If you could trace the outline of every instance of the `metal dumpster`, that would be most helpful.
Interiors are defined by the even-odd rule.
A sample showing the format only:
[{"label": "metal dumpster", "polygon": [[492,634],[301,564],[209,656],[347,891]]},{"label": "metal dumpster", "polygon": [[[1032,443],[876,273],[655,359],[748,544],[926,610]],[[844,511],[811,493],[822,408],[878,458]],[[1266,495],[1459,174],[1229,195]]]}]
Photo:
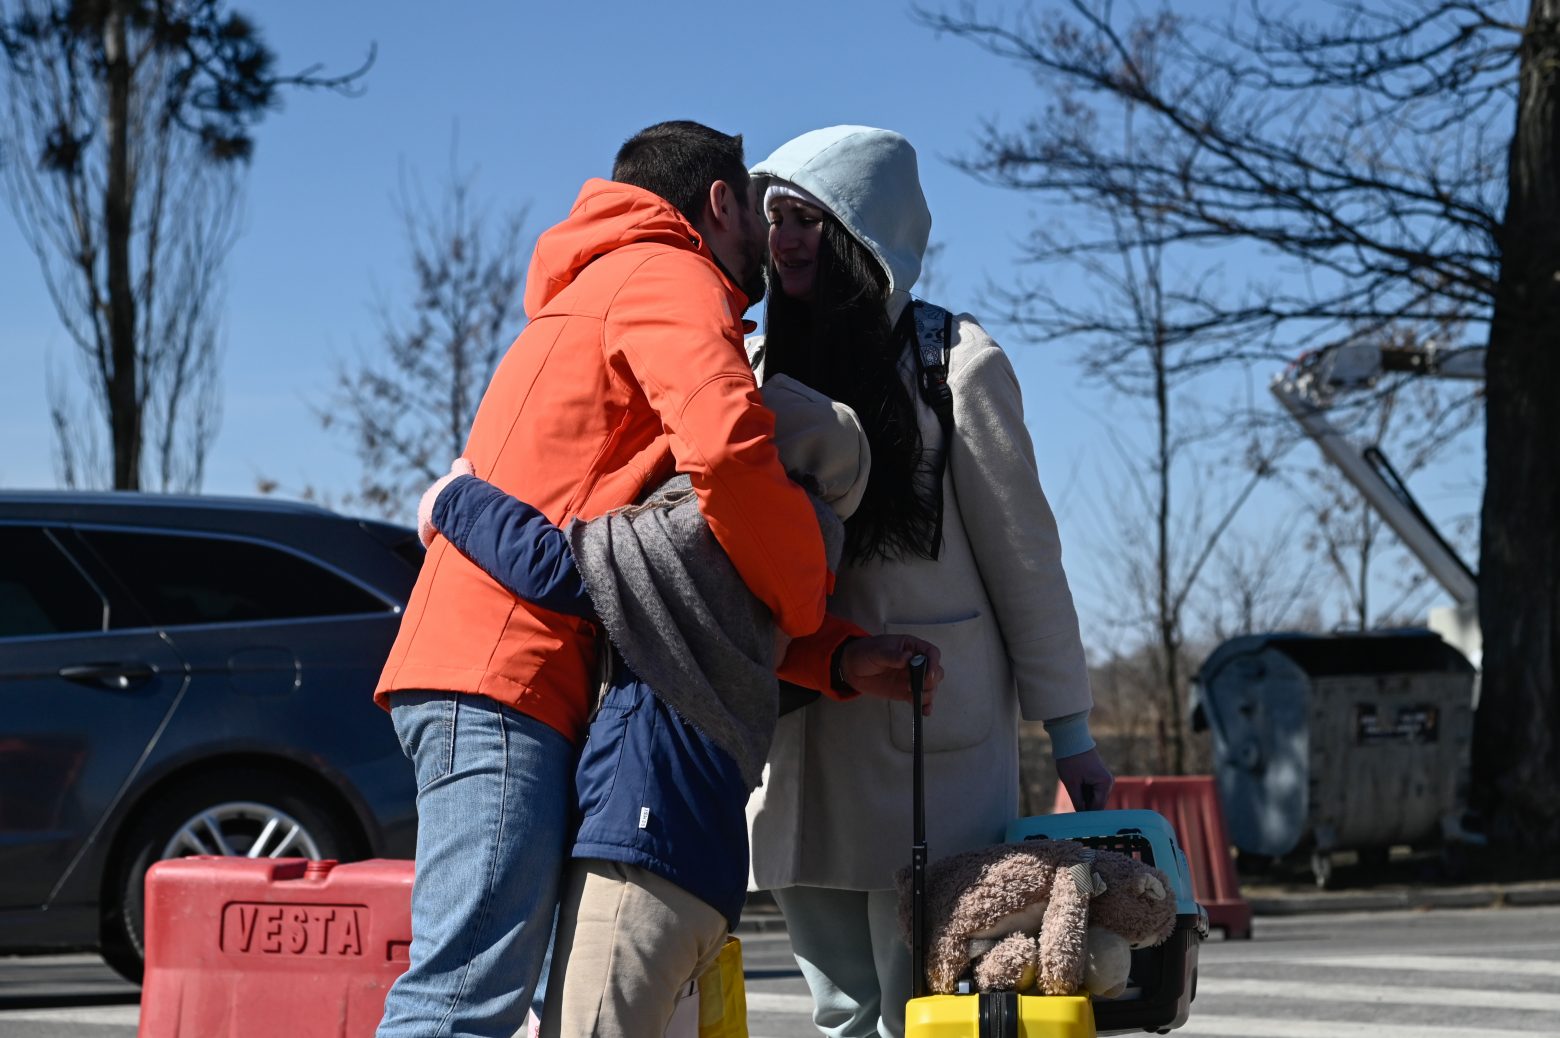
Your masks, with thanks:
[{"label": "metal dumpster", "polygon": [[1194,727],[1211,730],[1217,783],[1232,841],[1245,854],[1278,858],[1309,847],[1318,884],[1329,881],[1333,851],[1348,849],[1383,856],[1392,845],[1432,845],[1459,838],[1468,782],[1476,672],[1467,659],[1431,631],[1321,635],[1278,633],[1244,636],[1225,642],[1212,653],[1196,675],[1192,696]]}]

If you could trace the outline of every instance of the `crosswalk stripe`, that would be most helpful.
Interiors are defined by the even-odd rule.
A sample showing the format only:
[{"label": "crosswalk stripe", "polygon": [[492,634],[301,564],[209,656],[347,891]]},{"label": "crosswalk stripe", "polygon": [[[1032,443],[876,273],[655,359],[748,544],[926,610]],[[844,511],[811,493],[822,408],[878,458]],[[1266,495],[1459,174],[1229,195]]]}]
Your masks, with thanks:
[{"label": "crosswalk stripe", "polygon": [[1325,983],[1218,977],[1202,974],[1198,982],[1198,994],[1245,996],[1315,1001],[1321,999],[1334,1003],[1400,1004],[1426,1006],[1548,1011],[1560,1013],[1560,995],[1531,992],[1517,992],[1475,988],[1417,987],[1379,984]]},{"label": "crosswalk stripe", "polygon": [[1552,1030],[1526,1030],[1471,1028],[1463,1026],[1410,1025],[1329,1021],[1278,1020],[1268,1017],[1247,1017],[1198,1014],[1195,1009],[1185,1027],[1172,1033],[1179,1038],[1536,1038],[1553,1034]]},{"label": "crosswalk stripe", "polygon": [[813,1000],[810,995],[747,991],[746,1002],[749,1012],[774,1013],[805,1013],[811,1015],[813,1008]]},{"label": "crosswalk stripe", "polygon": [[1483,973],[1507,976],[1523,976],[1560,977],[1560,962],[1457,956],[1384,954],[1377,956],[1362,955],[1329,957],[1307,957],[1284,960],[1300,965],[1368,969],[1453,972],[1458,973]]},{"label": "crosswalk stripe", "polygon": [[[1315,1000],[1321,997],[1332,1003],[1432,1005],[1445,1007],[1560,1012],[1560,995],[1467,988],[1382,986],[1374,984],[1318,983],[1219,977],[1204,972],[1198,983],[1198,995],[1265,997],[1269,998]],[[768,1013],[811,1013],[814,1003],[809,995],[749,991],[746,996],[749,1012]],[[1193,1022],[1206,1018],[1193,1005]]]},{"label": "crosswalk stripe", "polygon": [[82,1025],[107,1025],[134,1026],[138,1024],[140,1012],[139,1005],[62,1008],[48,1008],[0,1011],[0,1026],[15,1022],[31,1022]]}]

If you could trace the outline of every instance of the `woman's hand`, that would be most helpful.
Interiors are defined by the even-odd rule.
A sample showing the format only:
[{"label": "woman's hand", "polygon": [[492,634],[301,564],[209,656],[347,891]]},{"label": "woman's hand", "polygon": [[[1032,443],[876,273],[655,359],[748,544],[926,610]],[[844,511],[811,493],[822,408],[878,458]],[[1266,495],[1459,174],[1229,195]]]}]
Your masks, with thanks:
[{"label": "woman's hand", "polygon": [[1056,772],[1060,781],[1067,791],[1075,810],[1080,811],[1104,809],[1114,783],[1113,775],[1099,755],[1097,748],[1091,748],[1086,752],[1055,760]]},{"label": "woman's hand", "polygon": [[439,495],[447,485],[460,475],[474,475],[474,468],[471,462],[462,456],[452,462],[450,472],[437,480],[423,493],[418,506],[418,537],[425,548],[430,544],[437,530],[433,521],[434,506]]},{"label": "woman's hand", "polygon": [[848,643],[842,652],[840,660],[840,673],[850,688],[864,695],[880,698],[907,702],[911,700],[909,669],[909,660],[918,653],[927,657],[927,663],[923,688],[923,714],[930,714],[935,689],[943,677],[939,649],[930,642],[908,635],[885,635],[857,638]]}]

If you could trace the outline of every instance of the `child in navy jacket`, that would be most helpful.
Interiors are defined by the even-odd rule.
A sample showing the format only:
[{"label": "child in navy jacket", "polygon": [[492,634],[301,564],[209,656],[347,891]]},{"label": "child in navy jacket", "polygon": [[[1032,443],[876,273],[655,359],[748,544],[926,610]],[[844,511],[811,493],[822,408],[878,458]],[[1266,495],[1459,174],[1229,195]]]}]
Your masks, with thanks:
[{"label": "child in navy jacket", "polygon": [[[533,507],[474,477],[460,460],[424,497],[419,526],[426,542],[435,530],[514,595],[541,607],[603,625],[611,648],[611,666],[575,775],[581,822],[571,851],[543,1020],[543,1034],[663,1033],[679,991],[713,960],[744,907],[748,870],[745,804],[760,775],[776,717],[777,685],[772,672],[785,647],[768,613],[746,589],[701,518],[685,477],[675,477],[639,506],[560,529]],[[811,491],[832,568],[838,564],[843,522],[860,500],[870,462],[864,433],[853,411],[779,375],[763,386],[765,402],[776,414],[776,443],[786,468]],[[936,648],[916,639],[881,635],[875,649],[893,664]]]}]

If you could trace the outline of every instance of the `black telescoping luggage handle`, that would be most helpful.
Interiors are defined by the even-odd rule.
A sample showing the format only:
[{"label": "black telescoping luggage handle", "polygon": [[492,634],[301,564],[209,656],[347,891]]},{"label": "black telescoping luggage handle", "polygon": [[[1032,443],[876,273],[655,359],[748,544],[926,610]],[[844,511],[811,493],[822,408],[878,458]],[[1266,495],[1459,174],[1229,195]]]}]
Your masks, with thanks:
[{"label": "black telescoping luggage handle", "polygon": [[909,672],[912,700],[913,810],[913,833],[911,879],[911,920],[912,998],[920,998],[927,995],[925,969],[925,889],[927,858],[925,819],[922,731],[923,691],[927,657],[918,653],[909,660]]}]

